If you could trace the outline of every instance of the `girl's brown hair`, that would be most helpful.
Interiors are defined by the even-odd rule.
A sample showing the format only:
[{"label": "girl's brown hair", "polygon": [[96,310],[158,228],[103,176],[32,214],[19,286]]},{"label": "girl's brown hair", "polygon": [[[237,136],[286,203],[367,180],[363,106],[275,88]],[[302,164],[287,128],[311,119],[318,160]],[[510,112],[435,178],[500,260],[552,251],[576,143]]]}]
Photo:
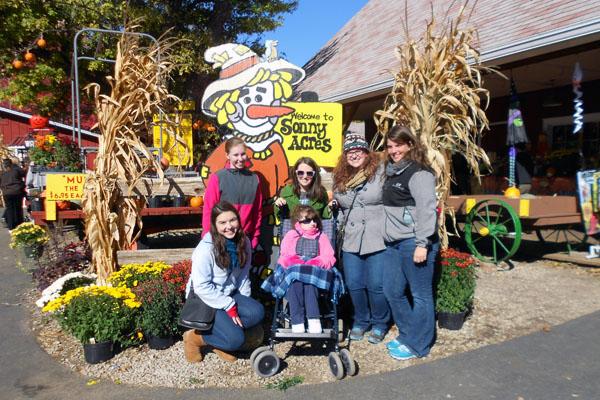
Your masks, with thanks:
[{"label": "girl's brown hair", "polygon": [[406,154],[404,158],[415,161],[430,170],[430,164],[426,156],[425,150],[421,143],[408,127],[400,125],[396,125],[390,129],[386,136],[386,148],[385,152],[386,164],[392,161],[391,160],[387,151],[387,140],[391,141],[397,144],[409,144],[410,149]]},{"label": "girl's brown hair", "polygon": [[297,205],[292,214],[292,225],[294,225],[298,222],[304,218],[313,218],[316,222],[317,226],[320,231],[322,230],[322,223],[321,219],[318,214],[314,208],[308,205]]},{"label": "girl's brown hair", "polygon": [[306,194],[309,199],[314,200],[327,202],[327,193],[321,182],[321,178],[318,165],[311,157],[300,157],[291,169],[290,174],[292,177],[293,192],[300,198],[301,190],[301,186],[297,176],[296,171],[301,164],[305,164],[314,170],[314,175],[312,179],[311,185]]},{"label": "girl's brown hair", "polygon": [[333,190],[340,192],[346,192],[347,188],[346,183],[352,178],[362,169],[364,170],[368,182],[374,177],[381,160],[380,155],[376,152],[370,151],[368,154],[362,166],[358,168],[354,168],[348,164],[345,151],[339,158],[338,162],[333,171],[333,183],[334,181]]},{"label": "girl's brown hair", "polygon": [[237,137],[232,137],[226,141],[225,144],[225,149],[226,153],[229,153],[232,148],[237,146],[239,145],[243,145],[245,149],[246,147],[246,146],[245,142],[241,139]]},{"label": "girl's brown hair", "polygon": [[221,201],[212,208],[211,215],[211,222],[210,229],[213,245],[213,252],[217,265],[221,268],[225,270],[229,268],[231,264],[231,258],[226,248],[226,238],[218,233],[216,226],[216,220],[219,215],[226,212],[233,212],[238,220],[239,226],[238,231],[232,240],[236,243],[237,255],[240,268],[243,268],[247,260],[246,245],[246,236],[242,228],[239,214],[233,205],[225,201]]}]

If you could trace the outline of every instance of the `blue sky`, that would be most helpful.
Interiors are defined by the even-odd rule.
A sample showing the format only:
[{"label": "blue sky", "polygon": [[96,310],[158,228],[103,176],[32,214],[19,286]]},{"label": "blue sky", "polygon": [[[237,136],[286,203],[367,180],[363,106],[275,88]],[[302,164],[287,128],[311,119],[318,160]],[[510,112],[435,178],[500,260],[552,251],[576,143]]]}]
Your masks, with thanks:
[{"label": "blue sky", "polygon": [[282,26],[274,31],[268,32],[263,35],[264,40],[271,39],[278,40],[278,51],[285,53],[286,59],[296,65],[302,66],[338,31],[366,4],[369,0],[300,0],[297,10],[292,14],[286,15]]}]

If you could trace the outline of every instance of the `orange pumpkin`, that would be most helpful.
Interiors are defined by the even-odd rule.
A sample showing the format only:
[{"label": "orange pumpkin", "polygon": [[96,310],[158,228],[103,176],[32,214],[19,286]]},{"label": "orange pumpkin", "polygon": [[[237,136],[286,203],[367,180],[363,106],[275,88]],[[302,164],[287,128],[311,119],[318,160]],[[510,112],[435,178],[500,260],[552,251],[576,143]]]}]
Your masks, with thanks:
[{"label": "orange pumpkin", "polygon": [[509,187],[505,190],[504,195],[505,197],[509,198],[516,199],[520,197],[520,190],[516,187]]},{"label": "orange pumpkin", "polygon": [[202,207],[204,203],[203,196],[195,196],[190,198],[190,206],[193,207],[197,208]]},{"label": "orange pumpkin", "polygon": [[201,126],[201,121],[195,121],[192,126],[192,127],[194,130],[198,130]]},{"label": "orange pumpkin", "polygon": [[41,129],[47,126],[48,124],[48,118],[44,117],[40,115],[34,115],[29,119],[30,125],[33,129]]},{"label": "orange pumpkin", "polygon": [[58,201],[57,200],[56,205],[59,210],[66,210],[70,209],[71,203],[68,201]]},{"label": "orange pumpkin", "polygon": [[36,43],[37,43],[37,46],[41,48],[45,48],[47,43],[45,39],[43,37],[39,39],[38,39]]},{"label": "orange pumpkin", "polygon": [[31,62],[35,61],[35,56],[32,52],[28,51],[27,51],[24,56],[24,59],[29,62]]},{"label": "orange pumpkin", "polygon": [[169,159],[165,157],[162,157],[160,161],[161,168],[164,170],[168,169],[170,164]]},{"label": "orange pumpkin", "polygon": [[18,70],[22,68],[23,66],[23,62],[21,60],[15,59],[12,63],[13,67]]}]

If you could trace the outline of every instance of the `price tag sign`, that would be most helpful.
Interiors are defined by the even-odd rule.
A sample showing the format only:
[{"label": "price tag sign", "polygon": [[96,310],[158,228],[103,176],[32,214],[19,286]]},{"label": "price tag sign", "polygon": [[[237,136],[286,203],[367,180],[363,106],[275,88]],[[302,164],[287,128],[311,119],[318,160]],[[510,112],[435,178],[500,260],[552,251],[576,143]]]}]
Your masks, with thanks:
[{"label": "price tag sign", "polygon": [[59,201],[63,200],[67,201],[74,200],[81,200],[83,193],[86,175],[79,173],[58,173],[54,174],[46,174],[46,198],[50,201]]}]

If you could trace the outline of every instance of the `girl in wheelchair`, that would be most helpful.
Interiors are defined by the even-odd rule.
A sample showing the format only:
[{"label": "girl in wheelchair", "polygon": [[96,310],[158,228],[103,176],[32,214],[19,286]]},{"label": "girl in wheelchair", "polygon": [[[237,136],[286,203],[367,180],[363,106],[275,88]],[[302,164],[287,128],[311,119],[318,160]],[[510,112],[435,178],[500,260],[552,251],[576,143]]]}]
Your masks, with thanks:
[{"label": "girl in wheelchair", "polygon": [[[292,214],[292,227],[284,237],[281,243],[280,254],[278,264],[285,269],[295,265],[308,265],[316,268],[331,269],[335,263],[334,251],[329,238],[322,231],[322,222],[318,214],[311,206],[303,205],[297,205]],[[289,287],[286,294],[288,302],[293,333],[305,333],[305,316],[308,322],[308,333],[322,333],[318,300],[318,290],[316,286],[300,281],[294,281]]]}]

